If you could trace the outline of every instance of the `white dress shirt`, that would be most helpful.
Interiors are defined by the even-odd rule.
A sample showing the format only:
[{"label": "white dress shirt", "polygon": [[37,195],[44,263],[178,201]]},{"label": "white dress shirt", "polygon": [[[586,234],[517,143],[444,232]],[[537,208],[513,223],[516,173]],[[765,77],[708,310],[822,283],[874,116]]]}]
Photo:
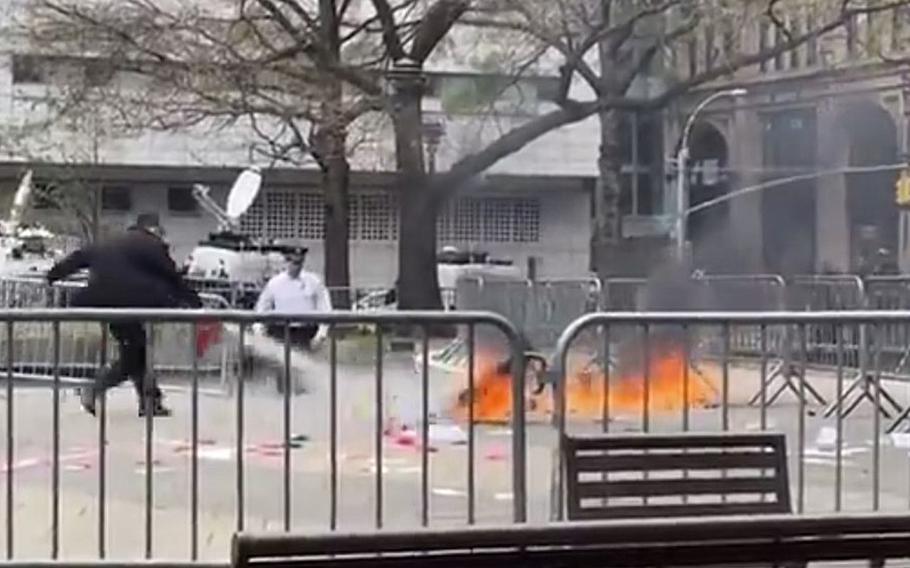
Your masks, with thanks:
[{"label": "white dress shirt", "polygon": [[290,315],[317,312],[327,312],[332,310],[330,295],[327,289],[319,277],[311,272],[302,271],[295,279],[286,270],[270,279],[261,293],[255,308],[257,312],[272,312]]}]

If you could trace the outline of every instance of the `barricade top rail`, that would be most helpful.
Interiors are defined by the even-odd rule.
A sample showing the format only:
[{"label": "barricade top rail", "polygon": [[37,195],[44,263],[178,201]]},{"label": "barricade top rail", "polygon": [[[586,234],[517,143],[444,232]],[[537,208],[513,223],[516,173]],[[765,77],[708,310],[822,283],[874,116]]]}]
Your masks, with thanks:
[{"label": "barricade top rail", "polygon": [[834,274],[830,275],[820,274],[814,275],[798,275],[791,277],[788,281],[798,285],[803,284],[845,283],[854,284],[862,297],[865,293],[865,282],[862,276],[851,274]]},{"label": "barricade top rail", "polygon": [[190,323],[208,320],[215,320],[230,323],[289,323],[344,324],[348,323],[369,324],[487,324],[495,326],[510,335],[518,335],[516,328],[508,319],[492,312],[474,311],[452,312],[430,311],[349,312],[345,311],[319,312],[294,314],[262,313],[241,310],[181,309],[123,309],[101,308],[66,308],[28,309],[17,308],[13,309],[0,309],[0,321],[24,322],[129,321],[141,320],[148,322]]},{"label": "barricade top rail", "polygon": [[594,324],[609,325],[621,324],[630,325],[697,325],[710,324],[755,325],[765,324],[769,325],[837,323],[857,324],[898,323],[910,322],[910,310],[879,311],[871,310],[852,310],[850,311],[817,311],[813,312],[791,311],[761,311],[747,312],[737,311],[605,312],[587,314],[573,322],[565,331],[564,335],[574,334],[581,329]]},{"label": "barricade top rail", "polygon": [[773,274],[712,274],[698,273],[693,275],[693,280],[711,282],[770,282],[785,288],[787,282],[781,275]]}]

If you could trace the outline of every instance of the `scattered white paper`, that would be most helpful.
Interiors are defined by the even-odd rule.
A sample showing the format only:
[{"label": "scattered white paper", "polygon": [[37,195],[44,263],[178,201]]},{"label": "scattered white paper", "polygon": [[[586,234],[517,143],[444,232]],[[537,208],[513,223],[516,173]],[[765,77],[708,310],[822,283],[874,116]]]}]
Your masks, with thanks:
[{"label": "scattered white paper", "polygon": [[816,440],[816,445],[821,449],[835,449],[839,443],[837,430],[834,428],[825,426],[827,427],[822,427],[818,433]]},{"label": "scattered white paper", "polygon": [[435,495],[446,497],[463,497],[467,495],[464,491],[456,489],[446,488],[433,488],[431,492]]},{"label": "scattered white paper", "polygon": [[429,439],[431,444],[463,444],[467,443],[467,433],[455,424],[431,424],[429,427]]},{"label": "scattered white paper", "polygon": [[199,448],[198,455],[199,459],[202,459],[214,461],[230,461],[233,457],[234,453],[232,448],[219,448]]}]

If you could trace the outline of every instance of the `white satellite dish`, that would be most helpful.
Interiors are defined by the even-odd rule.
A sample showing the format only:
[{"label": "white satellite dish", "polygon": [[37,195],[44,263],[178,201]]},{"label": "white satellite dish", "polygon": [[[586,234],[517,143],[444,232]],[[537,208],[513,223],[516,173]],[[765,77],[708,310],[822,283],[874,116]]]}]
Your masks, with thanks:
[{"label": "white satellite dish", "polygon": [[257,166],[252,166],[241,173],[235,181],[232,187],[227,200],[226,214],[230,219],[235,220],[239,219],[249,208],[255,200],[261,188],[262,180],[261,170]]},{"label": "white satellite dish", "polygon": [[9,216],[9,221],[13,226],[17,226],[21,221],[25,211],[28,206],[29,201],[33,188],[32,183],[33,173],[30,168],[22,178],[15,194],[12,207]]}]

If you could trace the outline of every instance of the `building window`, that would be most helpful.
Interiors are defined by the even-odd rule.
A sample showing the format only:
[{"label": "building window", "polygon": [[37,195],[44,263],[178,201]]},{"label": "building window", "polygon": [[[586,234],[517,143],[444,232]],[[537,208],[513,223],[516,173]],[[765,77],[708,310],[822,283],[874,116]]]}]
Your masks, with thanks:
[{"label": "building window", "polygon": [[895,51],[900,51],[904,43],[904,33],[906,28],[906,24],[910,10],[907,6],[899,6],[892,9],[891,49]]},{"label": "building window", "polygon": [[442,243],[460,243],[483,242],[497,243],[518,242],[538,242],[540,238],[540,200],[529,198],[487,197],[485,198],[461,198],[450,204],[440,215],[437,220],[437,238]]},{"label": "building window", "polygon": [[855,14],[850,14],[846,20],[845,24],[846,40],[846,49],[848,57],[852,58],[856,55],[857,32],[857,18]]},{"label": "building window", "polygon": [[[781,45],[785,42],[785,38],[783,30],[779,24],[774,27],[774,46],[775,48]],[[776,71],[781,71],[785,69],[785,56],[784,52],[779,52],[774,59],[774,67]]]},{"label": "building window", "polygon": [[298,210],[297,216],[299,221],[300,238],[314,240],[319,240],[324,238],[325,232],[325,204],[321,194],[314,193],[297,193],[298,200],[297,204]]},{"label": "building window", "polygon": [[167,196],[168,208],[170,212],[177,213],[194,214],[198,213],[198,205],[192,194],[192,189],[187,186],[177,186],[173,187],[169,187]]},{"label": "building window", "polygon": [[12,80],[14,84],[43,84],[47,82],[48,71],[45,59],[37,56],[15,54],[12,60]]},{"label": "building window", "polygon": [[698,71],[698,44],[696,38],[691,38],[688,43],[688,71],[690,77],[694,77]]},{"label": "building window", "polygon": [[[806,66],[810,67],[816,65],[818,61],[818,43],[817,36],[813,35],[807,42],[806,47]],[[806,14],[806,30],[814,29],[816,22],[815,12],[812,7],[808,7]]]},{"label": "building window", "polygon": [[[765,20],[759,23],[759,33],[758,40],[759,40],[758,53],[764,53],[768,48],[768,38],[770,31],[769,25]],[[760,72],[766,72],[768,67],[767,59],[762,59],[759,64]]]},{"label": "building window", "polygon": [[[791,34],[795,37],[799,37],[802,33],[802,21],[798,15],[794,15],[790,20],[791,28]],[[791,69],[797,69],[801,66],[800,55],[801,49],[798,47],[790,50],[790,60],[789,64]]]},{"label": "building window", "polygon": [[620,192],[620,212],[625,215],[640,215],[644,216],[658,214],[662,208],[661,190],[659,184],[662,156],[661,143],[662,137],[661,114],[627,113],[620,118],[619,142],[623,159]]},{"label": "building window", "polygon": [[[322,240],[325,235],[325,204],[321,193],[288,190],[284,191],[268,191],[258,198],[241,220],[241,228],[247,234],[270,239],[289,239]],[[391,194],[376,192],[351,194],[348,203],[348,235],[351,240],[386,241],[397,239],[398,232],[397,202]]]},{"label": "building window", "polygon": [[132,207],[131,192],[128,187],[120,186],[104,186],[102,189],[102,210],[116,212],[126,212],[130,211]]},{"label": "building window", "polygon": [[359,222],[357,238],[374,241],[381,240],[390,240],[392,236],[393,223],[391,222],[393,205],[390,194],[365,194],[356,199],[359,210]]},{"label": "building window", "polygon": [[705,68],[708,72],[714,68],[715,58],[716,53],[715,50],[715,38],[714,27],[710,25],[707,25],[704,30],[704,42]]}]

